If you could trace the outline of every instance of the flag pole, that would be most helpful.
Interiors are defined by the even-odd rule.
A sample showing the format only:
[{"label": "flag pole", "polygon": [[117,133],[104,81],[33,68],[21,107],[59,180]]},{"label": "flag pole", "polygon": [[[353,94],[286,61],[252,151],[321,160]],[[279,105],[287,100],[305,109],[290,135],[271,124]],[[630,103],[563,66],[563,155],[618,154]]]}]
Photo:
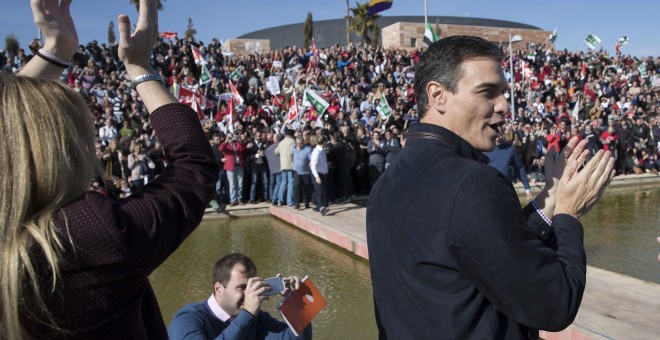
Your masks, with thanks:
[{"label": "flag pole", "polygon": [[428,24],[428,20],[427,7],[427,0],[424,0],[424,13],[425,21],[425,25],[424,27],[426,28]]}]

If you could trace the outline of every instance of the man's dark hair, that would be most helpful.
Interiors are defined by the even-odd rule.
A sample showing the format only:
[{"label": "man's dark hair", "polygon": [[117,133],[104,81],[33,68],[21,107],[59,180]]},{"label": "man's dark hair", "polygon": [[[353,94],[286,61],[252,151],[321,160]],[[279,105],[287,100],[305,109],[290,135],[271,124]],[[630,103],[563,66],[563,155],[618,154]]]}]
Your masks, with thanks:
[{"label": "man's dark hair", "polygon": [[503,53],[500,48],[495,44],[478,37],[470,36],[451,36],[440,40],[432,44],[428,49],[421,57],[419,62],[416,66],[414,81],[414,88],[417,98],[418,113],[420,118],[424,117],[428,108],[428,99],[426,91],[427,84],[431,81],[435,81],[439,83],[450,92],[456,94],[458,87],[458,83],[462,76],[462,64],[466,61],[482,59],[489,59],[499,63],[504,57]]},{"label": "man's dark hair", "polygon": [[331,138],[338,142],[338,141],[342,140],[340,131],[334,130],[330,135]]},{"label": "man's dark hair", "polygon": [[225,256],[215,263],[212,276],[212,283],[214,286],[215,282],[220,282],[225,289],[231,277],[231,271],[236,264],[240,264],[244,266],[248,278],[256,276],[257,272],[256,264],[246,255],[239,253],[232,253]]}]

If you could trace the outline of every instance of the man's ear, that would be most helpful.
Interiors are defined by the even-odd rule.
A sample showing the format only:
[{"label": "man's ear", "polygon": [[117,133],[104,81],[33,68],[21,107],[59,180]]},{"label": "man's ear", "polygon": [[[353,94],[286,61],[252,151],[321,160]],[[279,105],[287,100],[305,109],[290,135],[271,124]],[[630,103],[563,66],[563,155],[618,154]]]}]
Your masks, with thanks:
[{"label": "man's ear", "polygon": [[426,89],[429,109],[433,109],[441,114],[445,113],[445,106],[447,91],[441,84],[435,81],[431,81],[427,83]]},{"label": "man's ear", "polygon": [[215,282],[214,285],[214,294],[216,297],[220,297],[221,296],[223,291],[224,291],[225,287],[224,288],[220,282]]}]

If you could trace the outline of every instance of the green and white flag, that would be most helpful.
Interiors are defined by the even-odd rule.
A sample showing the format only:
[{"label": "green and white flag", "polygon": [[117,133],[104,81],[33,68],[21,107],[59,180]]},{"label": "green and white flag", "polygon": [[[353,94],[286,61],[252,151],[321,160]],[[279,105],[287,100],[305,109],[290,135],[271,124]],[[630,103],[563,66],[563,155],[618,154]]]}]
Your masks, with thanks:
[{"label": "green and white flag", "polygon": [[242,76],[243,66],[241,65],[236,68],[230,73],[229,77],[231,80],[238,81]]},{"label": "green and white flag", "polygon": [[639,71],[641,77],[646,78],[648,77],[648,74],[646,66],[646,62],[644,61],[642,61],[642,62],[639,66],[637,70],[638,71]]},{"label": "green and white flag", "polygon": [[202,64],[202,69],[200,75],[199,83],[200,85],[204,85],[211,82],[212,80],[212,76],[210,72],[206,66],[206,64]]},{"label": "green and white flag", "polygon": [[431,45],[433,43],[439,40],[439,38],[436,33],[432,30],[431,25],[429,22],[427,22],[424,37],[424,42],[427,46],[427,47]]},{"label": "green and white flag", "polygon": [[557,29],[555,28],[551,34],[550,34],[548,38],[548,43],[549,41],[552,45],[556,41],[557,35]]},{"label": "green and white flag", "polygon": [[590,33],[585,39],[585,41],[587,45],[590,49],[595,50],[598,45],[600,44],[601,40],[598,36],[592,33]]},{"label": "green and white flag", "polygon": [[618,39],[619,46],[621,47],[625,45],[629,42],[629,38],[627,36],[623,36]]},{"label": "green and white flag", "polygon": [[392,113],[392,110],[389,105],[384,95],[382,95],[377,108],[376,108],[382,120],[384,121],[390,117]]},{"label": "green and white flag", "polygon": [[307,88],[304,93],[303,100],[303,106],[309,107],[313,106],[318,113],[320,117],[329,106],[329,103],[327,102],[320,96],[315,92]]}]

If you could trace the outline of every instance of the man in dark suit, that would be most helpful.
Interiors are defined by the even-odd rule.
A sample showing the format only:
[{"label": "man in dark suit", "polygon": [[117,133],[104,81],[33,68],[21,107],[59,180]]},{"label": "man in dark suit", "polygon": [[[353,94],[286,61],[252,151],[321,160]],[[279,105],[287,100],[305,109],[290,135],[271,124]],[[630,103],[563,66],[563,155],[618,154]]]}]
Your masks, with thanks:
[{"label": "man in dark suit", "polygon": [[265,150],[267,146],[262,137],[264,133],[257,131],[254,135],[253,141],[249,143],[247,152],[248,156],[248,168],[250,169],[251,177],[251,181],[249,199],[249,203],[253,204],[257,203],[257,194],[258,184],[261,184],[262,189],[261,192],[263,200],[268,200],[268,166],[265,154]]},{"label": "man in dark suit", "polygon": [[548,155],[546,188],[523,210],[511,182],[495,169],[487,165],[487,157],[480,152],[493,150],[509,106],[504,96],[507,86],[500,62],[504,58],[500,47],[477,37],[452,36],[433,43],[416,64],[415,87],[421,122],[410,127],[406,144],[397,159],[379,179],[370,194],[367,213],[367,239],[377,322],[381,339],[471,339],[498,338],[515,339],[538,338],[538,329],[557,331],[570,325],[578,311],[585,285],[586,263],[582,239],[583,231],[578,218],[588,212],[601,195],[613,176],[611,152],[600,151],[578,173],[577,168],[585,159],[585,144],[572,139],[555,161]]}]

